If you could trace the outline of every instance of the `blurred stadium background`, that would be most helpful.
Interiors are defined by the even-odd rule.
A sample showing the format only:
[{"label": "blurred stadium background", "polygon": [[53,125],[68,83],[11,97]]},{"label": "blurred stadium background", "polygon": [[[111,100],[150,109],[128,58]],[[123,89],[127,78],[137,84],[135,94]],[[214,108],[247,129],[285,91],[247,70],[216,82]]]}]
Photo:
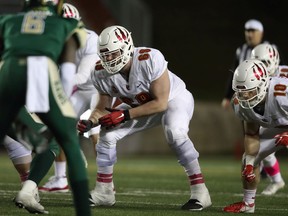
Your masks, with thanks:
[{"label": "blurred stadium background", "polygon": [[[79,1],[71,0],[66,2],[76,5],[86,26],[99,34],[107,25],[120,24],[131,30],[135,45],[154,47],[162,51],[169,63],[169,69],[182,78],[186,83],[188,88],[193,94],[195,98],[195,110],[193,119],[191,123],[190,134],[193,141],[200,154],[232,154],[238,158],[241,153],[241,130],[239,122],[231,111],[225,111],[221,109],[220,104],[224,93],[230,66],[234,58],[235,49],[244,42],[243,24],[246,20],[252,18],[260,19],[264,26],[265,38],[279,46],[283,54],[287,57],[287,43],[288,33],[285,16],[288,1],[282,0],[226,0],[214,1],[210,0],[193,2],[182,0],[175,1],[153,0],[83,0]],[[171,154],[170,150],[166,144],[160,127],[155,130],[149,130],[143,133],[132,136],[122,141],[119,146],[119,153],[124,154],[136,153],[143,154]],[[21,0],[0,0],[0,13],[15,12],[21,10]],[[85,151],[89,154],[91,146],[84,140],[83,145]]]}]

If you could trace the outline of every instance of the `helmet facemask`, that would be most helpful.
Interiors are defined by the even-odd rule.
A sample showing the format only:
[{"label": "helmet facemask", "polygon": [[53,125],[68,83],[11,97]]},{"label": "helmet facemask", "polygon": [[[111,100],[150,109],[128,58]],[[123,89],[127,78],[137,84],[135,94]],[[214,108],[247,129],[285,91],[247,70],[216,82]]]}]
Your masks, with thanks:
[{"label": "helmet facemask", "polygon": [[253,108],[262,102],[266,95],[266,90],[262,89],[260,88],[262,87],[256,87],[248,90],[247,89],[239,90],[236,93],[236,98],[237,98],[240,105],[245,109],[251,109]]}]

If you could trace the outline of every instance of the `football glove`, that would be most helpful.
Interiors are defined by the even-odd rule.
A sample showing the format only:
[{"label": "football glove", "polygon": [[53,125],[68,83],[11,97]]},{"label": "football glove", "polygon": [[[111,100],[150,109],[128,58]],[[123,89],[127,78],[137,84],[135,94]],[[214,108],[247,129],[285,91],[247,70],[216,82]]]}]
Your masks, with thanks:
[{"label": "football glove", "polygon": [[279,134],[275,136],[276,140],[275,142],[276,146],[282,145],[287,147],[288,145],[288,132],[283,132],[285,133]]},{"label": "football glove", "polygon": [[77,130],[78,130],[80,134],[84,134],[84,133],[89,131],[93,126],[93,122],[90,120],[79,120],[77,124]]},{"label": "football glove", "polygon": [[247,182],[252,183],[250,182],[254,181],[255,177],[256,177],[254,173],[253,166],[249,164],[247,165],[246,165],[242,173],[242,177],[244,177]]},{"label": "football glove", "polygon": [[109,114],[105,115],[102,117],[98,119],[99,124],[103,127],[107,129],[110,129],[120,124],[126,122],[124,121],[130,120],[130,117],[129,110],[119,110],[115,109],[105,108],[106,110],[110,112]]}]

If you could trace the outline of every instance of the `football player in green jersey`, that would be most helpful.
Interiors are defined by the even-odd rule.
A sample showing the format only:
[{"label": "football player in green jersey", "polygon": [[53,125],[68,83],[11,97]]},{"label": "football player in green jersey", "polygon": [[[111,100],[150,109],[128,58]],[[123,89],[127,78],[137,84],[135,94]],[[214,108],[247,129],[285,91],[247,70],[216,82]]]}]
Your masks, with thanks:
[{"label": "football player in green jersey", "polygon": [[[74,19],[65,19],[60,16],[63,0],[25,0],[24,7],[24,12],[18,14],[4,15],[0,16],[0,44],[3,44],[2,60],[0,64],[0,141],[2,141],[13,121],[18,114],[19,110],[25,105],[29,111],[37,114],[45,125],[47,125],[64,151],[67,159],[69,178],[77,214],[83,216],[91,215],[88,199],[88,179],[84,164],[81,156],[79,142],[77,137],[76,124],[76,116],[72,107],[66,95],[72,92],[73,86],[69,86],[69,80],[76,71],[75,60],[75,54],[78,48],[84,46],[86,39],[86,33],[82,23]],[[34,196],[37,191],[37,185],[32,179],[24,182],[23,187],[17,195],[15,201],[17,205],[26,209],[31,213],[47,213],[42,205],[38,203]],[[57,66],[60,65],[60,74]]]}]

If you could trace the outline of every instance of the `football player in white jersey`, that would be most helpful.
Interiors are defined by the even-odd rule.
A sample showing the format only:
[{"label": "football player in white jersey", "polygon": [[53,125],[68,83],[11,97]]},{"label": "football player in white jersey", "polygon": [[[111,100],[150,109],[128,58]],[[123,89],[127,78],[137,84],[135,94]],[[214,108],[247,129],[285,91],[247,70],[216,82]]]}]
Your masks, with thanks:
[{"label": "football player in white jersey", "polygon": [[[194,100],[192,94],[187,90],[184,82],[167,68],[167,62],[161,52],[157,49],[144,47],[134,47],[131,34],[127,29],[121,26],[110,26],[102,31],[98,40],[97,50],[101,60],[96,64],[95,71],[91,74],[93,83],[99,94],[99,102],[96,107],[92,112],[88,120],[80,120],[78,123],[78,129],[82,134],[95,125],[100,124],[101,128],[99,136],[99,140],[96,146],[97,156],[97,176],[95,189],[91,191],[90,196],[91,206],[97,206],[102,205],[107,206],[111,206],[116,203],[113,184],[113,168],[117,158],[116,145],[118,141],[127,136],[158,125],[162,125],[168,144],[176,154],[179,162],[184,168],[190,183],[191,193],[189,201],[182,206],[182,210],[194,210],[198,211],[208,207],[212,204],[208,190],[205,184],[203,175],[198,160],[199,154],[195,148],[193,143],[188,136],[189,124],[193,114],[194,108]],[[114,109],[109,108],[113,97],[119,98],[123,103]]]},{"label": "football player in white jersey", "polygon": [[239,65],[235,71],[232,85],[235,92],[233,103],[233,107],[236,115],[244,121],[244,127],[245,137],[244,141],[245,151],[242,161],[242,182],[244,191],[243,200],[224,207],[224,212],[241,213],[254,213],[255,209],[255,201],[257,186],[260,180],[259,169],[259,165],[262,160],[272,153],[284,148],[288,145],[287,127],[288,123],[288,99],[287,95],[288,91],[287,87],[288,83],[288,79],[281,77],[270,77],[265,64],[259,60],[255,59],[250,59],[243,62]]},{"label": "football player in white jersey", "polygon": [[[270,76],[278,76],[278,77],[282,76],[287,77],[288,73],[288,65],[279,65],[280,60],[278,51],[275,47],[269,44],[260,44],[253,49],[251,53],[251,59],[257,59],[263,62],[266,66],[268,72]],[[271,181],[269,185],[263,190],[261,194],[266,195],[272,195],[285,186],[285,183],[281,175],[279,163],[276,157],[274,152],[263,160],[261,164],[264,170],[269,177]]]},{"label": "football player in white jersey", "polygon": [[[89,109],[94,109],[97,102],[99,96],[97,91],[93,85],[90,78],[90,74],[99,58],[96,51],[98,35],[93,31],[86,29],[87,33],[87,41],[86,46],[78,50],[76,54],[76,58],[77,72],[74,78],[71,75],[71,82],[74,82],[75,87],[71,96],[70,95],[70,100],[72,104],[77,115],[78,119],[80,119],[80,115]],[[63,151],[61,149],[59,156],[55,160],[54,167],[55,171],[55,175],[50,177],[48,182],[41,187],[39,187],[39,191],[46,192],[68,192],[69,190],[68,182],[66,176],[66,159]],[[81,21],[81,17],[76,7],[71,4],[64,3],[62,9],[63,17],[68,18],[73,18]],[[96,138],[100,127],[96,127],[89,131],[89,135],[91,134],[95,134]]]}]

